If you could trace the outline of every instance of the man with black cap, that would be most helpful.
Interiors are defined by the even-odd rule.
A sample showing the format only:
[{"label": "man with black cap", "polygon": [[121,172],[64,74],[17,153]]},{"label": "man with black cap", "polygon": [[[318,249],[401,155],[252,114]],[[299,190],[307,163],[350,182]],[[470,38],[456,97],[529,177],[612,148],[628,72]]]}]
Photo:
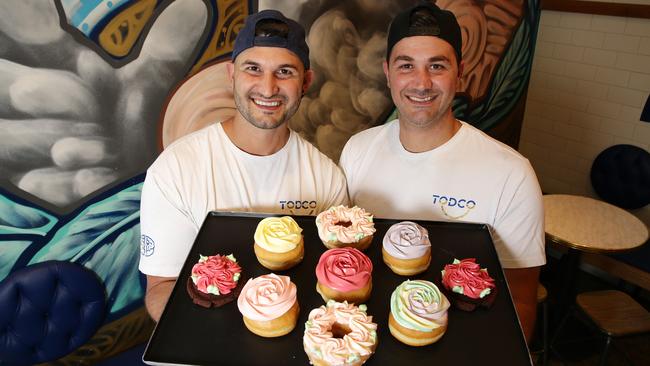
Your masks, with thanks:
[{"label": "man with black cap", "polygon": [[287,121],[297,110],[302,96],[312,81],[309,59],[309,51],[302,26],[274,10],[266,10],[249,16],[236,38],[231,61],[227,66],[237,111],[234,117],[221,123],[214,124],[176,141],[164,150],[148,170],[142,191],[141,216],[141,252],[139,269],[147,275],[146,306],[153,319],[158,320],[196,235],[208,211],[250,211],[283,214],[314,215],[334,205],[348,204],[345,179],[340,169],[329,159],[287,126]]},{"label": "man with black cap", "polygon": [[461,31],[454,14],[429,3],[421,3],[397,15],[389,27],[386,58],[383,65],[391,95],[399,114],[399,119],[362,132],[352,137],[345,146],[339,163],[346,175],[351,202],[381,218],[478,222],[488,224],[526,336],[530,338],[534,326],[539,268],[545,264],[543,208],[540,188],[529,161],[509,147],[493,139],[467,123],[454,119],[452,104],[462,74]]}]

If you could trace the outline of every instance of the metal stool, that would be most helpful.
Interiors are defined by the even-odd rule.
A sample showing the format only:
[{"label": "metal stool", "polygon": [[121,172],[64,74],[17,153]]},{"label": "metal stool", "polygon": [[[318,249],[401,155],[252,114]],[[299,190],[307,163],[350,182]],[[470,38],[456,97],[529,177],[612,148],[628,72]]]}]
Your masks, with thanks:
[{"label": "metal stool", "polygon": [[600,360],[600,365],[605,365],[609,349],[613,338],[645,333],[650,332],[650,313],[630,296],[623,292],[615,290],[606,290],[604,291],[595,291],[582,293],[577,296],[576,302],[578,307],[599,329],[602,333],[606,335],[606,342]]}]

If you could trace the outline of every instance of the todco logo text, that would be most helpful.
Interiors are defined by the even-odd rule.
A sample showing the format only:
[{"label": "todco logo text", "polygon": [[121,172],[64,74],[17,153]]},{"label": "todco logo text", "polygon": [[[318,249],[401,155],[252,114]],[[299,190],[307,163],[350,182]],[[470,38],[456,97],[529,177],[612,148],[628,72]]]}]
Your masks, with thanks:
[{"label": "todco logo text", "polygon": [[310,215],[314,214],[314,211],[317,206],[317,201],[297,200],[280,200],[279,203],[282,210],[288,210],[292,214],[296,214],[296,210],[301,210],[297,213],[303,214]]},{"label": "todco logo text", "polygon": [[453,219],[460,219],[464,217],[469,214],[469,212],[477,206],[477,202],[471,199],[453,197],[448,195],[443,195],[433,194],[433,203],[435,207],[439,206],[443,214],[447,217]]}]

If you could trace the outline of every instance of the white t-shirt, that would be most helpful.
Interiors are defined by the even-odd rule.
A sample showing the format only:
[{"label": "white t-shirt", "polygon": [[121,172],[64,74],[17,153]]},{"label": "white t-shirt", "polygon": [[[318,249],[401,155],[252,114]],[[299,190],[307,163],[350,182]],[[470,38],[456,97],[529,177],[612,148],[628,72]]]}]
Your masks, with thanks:
[{"label": "white t-shirt", "polygon": [[348,203],[346,183],[340,168],[308,142],[291,130],[287,144],[277,152],[268,156],[255,156],[242,151],[233,144],[219,122],[176,141],[164,150],[148,170],[142,191],[141,206],[141,252],[139,270],[151,276],[177,277],[201,225],[209,211],[240,211],[300,215],[315,215],[331,206]]},{"label": "white t-shirt", "polygon": [[541,191],[534,172],[529,162],[516,151],[492,138],[469,124],[461,121],[461,127],[449,141],[433,150],[421,153],[411,153],[404,149],[399,139],[399,120],[394,120],[384,125],[372,128],[357,134],[348,141],[341,155],[340,164],[346,174],[350,198],[353,203],[382,218],[485,223],[489,225],[500,261],[504,268],[527,268],[545,264],[544,239],[544,217]]}]

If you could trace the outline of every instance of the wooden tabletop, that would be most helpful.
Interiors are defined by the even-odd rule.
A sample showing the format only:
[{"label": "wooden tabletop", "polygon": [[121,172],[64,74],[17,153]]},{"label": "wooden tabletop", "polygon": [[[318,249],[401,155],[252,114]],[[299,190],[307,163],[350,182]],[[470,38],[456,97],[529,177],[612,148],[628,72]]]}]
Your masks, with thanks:
[{"label": "wooden tabletop", "polygon": [[645,243],[648,238],[648,227],[636,217],[625,210],[602,201],[582,196],[554,194],[543,196],[545,211],[545,231],[548,237],[556,243],[587,252],[617,252],[633,249]]}]

